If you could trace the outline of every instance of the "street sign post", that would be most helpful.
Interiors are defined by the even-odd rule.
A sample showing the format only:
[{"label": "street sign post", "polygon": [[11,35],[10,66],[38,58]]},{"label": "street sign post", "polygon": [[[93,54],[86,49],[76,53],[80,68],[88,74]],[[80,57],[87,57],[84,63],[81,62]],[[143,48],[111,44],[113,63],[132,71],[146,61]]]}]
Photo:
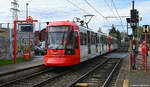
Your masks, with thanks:
[{"label": "street sign post", "polygon": [[143,31],[145,34],[145,52],[146,50],[145,54],[144,58],[145,57],[144,61],[145,59],[145,66],[144,69],[145,67],[145,72],[147,72],[147,58],[148,52],[147,39],[147,34],[149,31],[149,25],[143,25]]}]

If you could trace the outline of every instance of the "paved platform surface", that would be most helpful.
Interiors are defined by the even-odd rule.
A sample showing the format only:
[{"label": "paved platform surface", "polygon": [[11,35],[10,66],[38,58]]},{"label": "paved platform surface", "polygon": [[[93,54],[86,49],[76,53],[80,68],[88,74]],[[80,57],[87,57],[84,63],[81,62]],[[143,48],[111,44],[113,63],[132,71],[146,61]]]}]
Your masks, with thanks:
[{"label": "paved platform surface", "polygon": [[123,64],[120,71],[116,84],[116,86],[114,87],[150,87],[150,56],[148,56],[148,70],[146,73],[141,65],[142,59],[141,61],[142,56],[140,55],[138,55],[137,65],[136,64],[137,69],[136,70],[132,70],[130,73],[129,68],[129,56],[127,57],[123,60]]},{"label": "paved platform surface", "polygon": [[126,52],[120,53],[122,52],[112,52],[114,53],[110,53],[104,56],[104,57],[109,58],[123,58],[129,55],[130,54]]},{"label": "paved platform surface", "polygon": [[44,56],[37,56],[33,58],[32,59],[31,61],[14,64],[11,64],[3,66],[0,67],[0,75],[11,72],[17,71],[18,70],[27,68],[32,67],[39,65],[45,64],[44,63]]}]

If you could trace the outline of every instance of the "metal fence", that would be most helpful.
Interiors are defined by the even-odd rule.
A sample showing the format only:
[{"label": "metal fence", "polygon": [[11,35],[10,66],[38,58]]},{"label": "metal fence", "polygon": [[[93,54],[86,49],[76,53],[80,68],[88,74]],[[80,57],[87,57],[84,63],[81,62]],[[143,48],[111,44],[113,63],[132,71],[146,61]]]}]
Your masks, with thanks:
[{"label": "metal fence", "polygon": [[[13,23],[0,23],[0,59],[9,59],[13,58],[13,48],[14,34],[14,30],[13,25],[14,27]],[[20,56],[22,56],[23,52],[24,49],[28,49],[28,42],[29,44],[28,40],[29,42],[28,37],[29,39],[28,35],[29,36],[27,32],[19,32],[17,28],[17,44],[16,43],[17,49],[17,57]],[[30,33],[32,34],[30,34],[31,36],[31,50],[34,51],[35,33],[34,35],[34,32],[36,31],[40,31],[46,27],[46,22],[37,22],[39,23],[34,23],[34,31]],[[20,27],[16,27],[18,28]]]}]

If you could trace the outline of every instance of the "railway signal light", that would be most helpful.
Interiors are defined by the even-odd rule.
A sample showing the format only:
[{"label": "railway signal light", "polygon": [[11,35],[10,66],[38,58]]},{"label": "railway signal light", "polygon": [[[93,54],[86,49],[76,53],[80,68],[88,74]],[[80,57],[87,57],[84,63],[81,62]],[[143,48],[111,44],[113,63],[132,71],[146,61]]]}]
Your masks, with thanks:
[{"label": "railway signal light", "polygon": [[131,12],[131,22],[134,23],[138,23],[139,21],[139,11],[135,10],[137,9],[132,9]]},{"label": "railway signal light", "polygon": [[135,15],[135,22],[138,23],[139,21],[139,11],[136,10]]},{"label": "railway signal light", "polygon": [[131,23],[131,18],[126,18],[127,23]]}]

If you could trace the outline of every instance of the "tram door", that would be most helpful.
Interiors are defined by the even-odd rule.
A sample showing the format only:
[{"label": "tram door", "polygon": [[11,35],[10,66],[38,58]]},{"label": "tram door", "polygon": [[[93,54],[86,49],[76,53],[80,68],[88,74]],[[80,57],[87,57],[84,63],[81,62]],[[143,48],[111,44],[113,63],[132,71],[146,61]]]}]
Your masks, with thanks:
[{"label": "tram door", "polygon": [[91,36],[89,35],[91,35],[89,31],[87,31],[88,39],[88,54],[92,53],[91,52]]}]

